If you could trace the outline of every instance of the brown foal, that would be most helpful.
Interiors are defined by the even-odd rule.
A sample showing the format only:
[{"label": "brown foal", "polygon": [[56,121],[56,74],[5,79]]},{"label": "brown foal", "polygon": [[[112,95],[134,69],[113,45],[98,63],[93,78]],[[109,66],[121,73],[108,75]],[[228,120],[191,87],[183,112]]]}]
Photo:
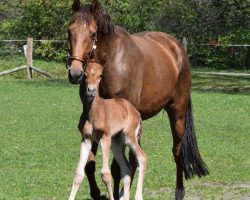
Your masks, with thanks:
[{"label": "brown foal", "polygon": [[124,200],[129,200],[131,177],[131,172],[123,150],[125,143],[131,149],[137,159],[139,166],[139,174],[135,199],[138,200],[143,200],[142,193],[143,181],[147,166],[147,156],[141,148],[138,142],[141,136],[141,117],[139,112],[127,100],[119,98],[108,99],[104,99],[99,96],[99,84],[101,80],[103,68],[100,64],[93,62],[89,62],[85,71],[86,91],[86,95],[88,103],[87,109],[83,112],[88,116],[83,128],[82,133],[83,138],[81,144],[80,159],[77,167],[72,189],[69,200],[74,200],[79,187],[82,182],[84,175],[84,169],[88,160],[92,146],[92,142],[93,140],[101,145],[103,163],[101,172],[102,178],[108,190],[109,199],[114,200],[111,184],[111,174],[108,163],[110,149],[112,150],[115,158],[118,163],[121,170],[121,176],[124,182]]}]

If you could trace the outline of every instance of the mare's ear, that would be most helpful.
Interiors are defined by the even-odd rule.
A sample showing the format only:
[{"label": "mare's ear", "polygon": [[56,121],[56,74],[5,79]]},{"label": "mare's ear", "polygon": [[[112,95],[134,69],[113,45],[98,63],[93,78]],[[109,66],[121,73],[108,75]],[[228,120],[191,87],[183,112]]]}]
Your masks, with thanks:
[{"label": "mare's ear", "polygon": [[101,4],[100,3],[98,0],[93,0],[92,2],[93,14],[93,15],[96,19],[96,17],[98,14],[99,9]]},{"label": "mare's ear", "polygon": [[72,11],[75,12],[79,11],[80,9],[80,0],[73,0]]}]

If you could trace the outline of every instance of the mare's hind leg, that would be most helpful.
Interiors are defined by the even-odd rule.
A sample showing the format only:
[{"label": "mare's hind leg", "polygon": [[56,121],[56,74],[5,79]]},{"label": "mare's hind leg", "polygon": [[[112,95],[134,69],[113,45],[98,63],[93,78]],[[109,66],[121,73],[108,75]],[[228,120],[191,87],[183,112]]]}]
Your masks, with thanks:
[{"label": "mare's hind leg", "polygon": [[183,170],[182,149],[182,140],[184,135],[185,125],[185,119],[186,111],[188,103],[188,99],[184,98],[176,98],[176,100],[175,100],[164,109],[167,111],[169,118],[172,132],[173,140],[173,149],[172,149],[176,165],[176,171],[177,169],[176,176],[176,185],[175,200],[182,200],[184,197],[185,193],[183,181]]}]

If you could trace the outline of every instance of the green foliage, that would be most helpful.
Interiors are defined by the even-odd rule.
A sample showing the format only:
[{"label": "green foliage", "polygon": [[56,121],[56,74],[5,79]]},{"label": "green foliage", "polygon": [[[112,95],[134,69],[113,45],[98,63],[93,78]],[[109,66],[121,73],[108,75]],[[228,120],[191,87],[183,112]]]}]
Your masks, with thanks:
[{"label": "green foliage", "polygon": [[199,46],[191,44],[189,49],[191,60],[195,65],[203,65],[218,69],[249,69],[250,65],[250,47],[234,46],[234,44],[243,45],[250,44],[250,31],[246,30],[239,30],[234,33],[221,37],[218,37],[218,40],[212,40],[208,43],[211,45],[201,45]]},{"label": "green foliage", "polygon": [[18,14],[15,19],[10,21],[8,20],[3,21],[2,25],[4,28],[3,32],[4,32],[6,36],[11,37],[15,37],[20,39],[30,37],[37,39],[66,39],[66,31],[67,24],[69,20],[70,14],[70,1],[66,0],[59,1],[53,0],[24,0],[26,1],[19,0],[17,10],[18,10]]},{"label": "green foliage", "polygon": [[[249,44],[249,29],[250,13],[247,0],[209,0],[205,1],[187,0],[99,0],[112,17],[113,21],[117,24],[125,27],[131,33],[149,30],[154,30],[163,31],[171,34],[181,40],[183,36],[187,37],[189,44],[188,48],[192,63],[205,65],[207,67],[230,68],[250,68],[249,53],[249,48],[240,47],[236,48],[226,47],[220,47],[212,48],[198,45],[200,44],[208,44],[212,42],[223,44]],[[59,1],[53,0],[10,0],[11,4],[4,0],[0,5],[0,39],[24,39],[30,36],[36,39],[54,39],[67,40],[67,25],[70,19],[72,0],[63,0]],[[36,52],[41,58],[61,60],[63,57],[64,52],[50,44],[41,44]],[[1,13],[1,9],[6,11],[2,13],[15,13],[7,17],[1,17]],[[92,1],[81,1],[88,4]]]},{"label": "green foliage", "polygon": [[66,43],[54,43],[47,41],[46,42],[42,42],[38,44],[37,45],[34,52],[36,57],[41,58],[45,58],[49,60],[51,60],[62,61],[66,59],[67,52],[67,48],[65,44]]}]

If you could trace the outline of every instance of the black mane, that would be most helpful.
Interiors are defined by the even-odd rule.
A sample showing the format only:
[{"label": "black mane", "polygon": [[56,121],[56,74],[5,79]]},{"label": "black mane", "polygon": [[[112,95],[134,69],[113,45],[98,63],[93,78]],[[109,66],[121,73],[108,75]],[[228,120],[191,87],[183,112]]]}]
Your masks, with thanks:
[{"label": "black mane", "polygon": [[93,8],[92,4],[83,4],[85,5],[81,5],[80,9],[76,12],[75,11],[73,15],[70,24],[71,24],[77,21],[78,20],[84,21],[87,25],[91,25],[90,24],[93,19],[97,22],[98,29],[97,31],[98,37],[106,39],[115,35],[114,26],[114,25],[109,14],[105,11],[101,5],[98,6],[97,10],[94,11]]}]

